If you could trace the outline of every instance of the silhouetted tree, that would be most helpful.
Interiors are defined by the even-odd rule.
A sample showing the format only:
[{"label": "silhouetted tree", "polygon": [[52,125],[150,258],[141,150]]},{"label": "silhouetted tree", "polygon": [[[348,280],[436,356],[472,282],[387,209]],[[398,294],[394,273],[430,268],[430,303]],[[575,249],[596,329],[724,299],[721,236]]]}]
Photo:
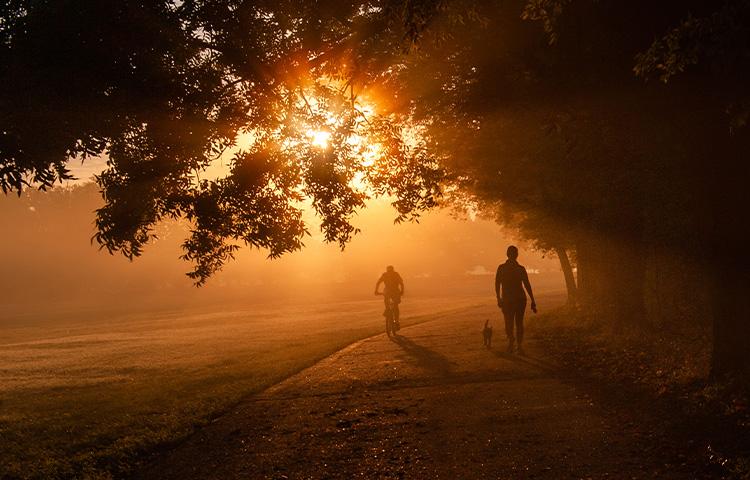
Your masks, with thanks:
[{"label": "silhouetted tree", "polygon": [[[750,195],[744,184],[750,173],[746,159],[750,144],[750,134],[746,126],[750,110],[746,85],[750,79],[750,3],[741,1],[664,2],[638,7],[649,21],[640,27],[657,38],[636,55],[635,73],[649,77],[656,77],[670,85],[659,92],[666,98],[654,99],[654,104],[673,116],[673,124],[679,131],[680,160],[672,161],[662,145],[660,168],[676,169],[688,191],[680,194],[698,197],[691,202],[697,207],[690,214],[697,217],[691,224],[694,228],[684,233],[690,240],[675,241],[674,249],[690,249],[697,244],[692,253],[702,256],[705,274],[711,285],[714,332],[712,375],[738,374],[747,378],[750,374],[750,354],[746,347],[750,339],[750,299],[745,293],[750,287],[750,275],[738,259],[743,257],[750,234],[750,216],[742,206],[750,204]],[[586,10],[582,2],[566,0],[535,0],[530,3],[533,16],[542,20],[549,30],[556,31],[567,15],[576,17],[576,10]],[[598,2],[598,12],[611,8],[610,2]]]},{"label": "silhouetted tree", "polygon": [[[750,4],[743,1],[669,2],[630,2],[626,5],[608,1],[532,0],[525,11],[530,18],[542,19],[559,59],[569,64],[574,53],[580,82],[592,91],[602,91],[597,103],[610,109],[617,117],[610,124],[619,128],[603,137],[602,146],[631,146],[626,169],[604,159],[605,174],[617,182],[611,188],[621,191],[622,200],[603,210],[617,216],[623,228],[606,228],[603,233],[614,234],[616,249],[635,259],[646,257],[643,246],[658,244],[654,237],[639,241],[637,231],[654,236],[687,259],[698,255],[711,288],[714,332],[712,375],[738,374],[747,377],[750,372],[750,301],[745,293],[750,287],[750,275],[738,259],[743,257],[750,234],[750,216],[742,206],[750,204],[750,195],[744,184],[750,173],[746,159],[750,144],[750,133],[745,126],[749,111],[746,85],[750,79]],[[622,65],[633,66],[636,74],[657,77],[668,84],[664,89],[651,85],[628,85]],[[586,274],[585,253],[578,244],[580,274]],[[575,137],[589,136],[590,129],[574,127]],[[666,210],[674,205],[691,206],[691,210]],[[634,273],[649,267],[636,260]],[[681,236],[667,232],[668,228],[680,228]],[[617,98],[630,98],[627,104],[618,103]],[[638,22],[638,30],[628,27]],[[676,222],[672,217],[688,218]]]},{"label": "silhouetted tree", "polygon": [[[621,131],[625,121],[601,99],[610,93],[600,86],[592,89],[594,66],[557,60],[538,24],[522,21],[523,2],[486,5],[482,12],[491,24],[487,31],[470,27],[454,32],[456,48],[447,55],[445,49],[426,51],[403,72],[403,83],[414,88],[405,97],[414,99],[412,120],[423,123],[433,151],[441,152],[458,190],[472,198],[481,207],[500,205],[499,219],[539,246],[549,250],[575,247],[582,250],[607,247],[605,257],[589,261],[592,255],[577,255],[581,276],[584,263],[591,279],[597,268],[609,267],[612,271],[596,274],[601,280],[587,282],[589,303],[614,304],[622,322],[634,323],[643,320],[643,296],[637,250],[622,248],[627,239],[640,242],[639,221],[643,206],[641,180],[647,171],[640,167],[646,158],[628,135]],[[561,52],[560,56],[574,57],[574,52]],[[577,294],[572,281],[570,295]]]},{"label": "silhouetted tree", "polygon": [[747,348],[750,340],[750,274],[739,259],[743,258],[750,235],[750,216],[746,207],[750,202],[750,195],[744,184],[750,175],[747,159],[750,136],[747,126],[750,115],[750,98],[747,87],[750,76],[750,3],[741,1],[711,2],[710,9],[686,17],[656,39],[648,50],[638,56],[637,73],[646,76],[658,76],[663,81],[677,83],[676,89],[685,79],[701,75],[708,78],[704,83],[710,99],[726,109],[728,116],[701,117],[703,129],[695,148],[709,166],[698,174],[709,213],[701,231],[697,232],[705,249],[703,253],[711,280],[714,323],[714,350],[712,358],[712,375],[719,376],[736,373],[750,378],[750,352]]},{"label": "silhouetted tree", "polygon": [[[300,248],[307,229],[301,213],[309,204],[319,216],[326,239],[345,244],[356,230],[349,221],[370,194],[394,196],[399,220],[414,217],[435,203],[441,171],[420,145],[406,142],[397,120],[380,114],[366,91],[417,40],[428,25],[436,35],[442,30],[437,18],[450,18],[447,2],[244,1],[240,0],[123,2],[76,0],[68,2],[5,2],[0,13],[0,185],[5,193],[32,186],[44,189],[69,176],[66,166],[69,160],[107,154],[107,169],[97,177],[106,205],[97,212],[98,242],[111,252],[118,251],[131,258],[139,255],[161,218],[187,217],[195,227],[185,243],[185,258],[197,264],[191,275],[199,284],[226,262],[241,244],[267,248],[272,257]],[[229,162],[230,171],[223,179],[200,178],[225,150],[240,148]],[[241,134],[248,144],[239,144]]]},{"label": "silhouetted tree", "polygon": [[[699,255],[703,271],[713,285],[715,338],[714,374],[750,371],[750,357],[745,346],[750,340],[750,297],[741,295],[750,287],[741,259],[750,223],[744,206],[750,202],[744,180],[750,177],[745,157],[749,146],[745,124],[748,71],[748,2],[701,1],[635,2],[556,0],[485,3],[481,11],[490,25],[485,31],[471,27],[454,31],[455,49],[425,50],[400,72],[409,115],[423,125],[433,151],[439,152],[464,200],[468,195],[478,205],[499,205],[510,224],[525,226],[524,231],[543,245],[554,238],[557,229],[537,229],[512,218],[553,219],[576,249],[580,294],[586,303],[611,308],[616,325],[648,324],[645,305],[648,272],[654,268],[653,249],[667,250],[687,264]],[[692,65],[696,66],[666,86],[640,79],[634,74],[655,72],[665,80]],[[542,22],[520,22],[521,13],[528,19]]]}]

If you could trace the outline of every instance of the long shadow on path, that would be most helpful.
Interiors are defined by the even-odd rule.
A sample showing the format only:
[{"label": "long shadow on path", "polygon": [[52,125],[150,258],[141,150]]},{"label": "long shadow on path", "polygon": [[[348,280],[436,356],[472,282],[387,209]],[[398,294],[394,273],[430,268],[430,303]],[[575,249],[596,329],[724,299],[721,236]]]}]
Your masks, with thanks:
[{"label": "long shadow on path", "polygon": [[516,363],[521,366],[536,369],[548,374],[552,374],[559,373],[560,369],[556,365],[541,359],[530,356],[526,354],[522,355],[512,354],[490,348],[487,349],[497,357]]},{"label": "long shadow on path", "polygon": [[395,335],[392,339],[394,343],[400,346],[404,351],[412,360],[417,366],[443,376],[451,375],[454,363],[450,361],[444,356],[439,353],[424,346],[417,344],[411,340],[400,335]]}]

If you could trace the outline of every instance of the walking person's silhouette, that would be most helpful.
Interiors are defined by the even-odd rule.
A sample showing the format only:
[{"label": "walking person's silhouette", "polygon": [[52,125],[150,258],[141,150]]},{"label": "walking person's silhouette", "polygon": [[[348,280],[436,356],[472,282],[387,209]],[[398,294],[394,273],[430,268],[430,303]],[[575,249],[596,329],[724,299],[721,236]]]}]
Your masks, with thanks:
[{"label": "walking person's silhouette", "polygon": [[527,299],[524,289],[528,292],[531,302],[531,310],[536,314],[536,306],[526,269],[517,263],[518,249],[514,246],[509,246],[507,250],[507,261],[498,267],[495,280],[495,289],[498,305],[502,309],[508,341],[508,352],[513,353],[515,341],[517,354],[523,354],[522,344],[524,332],[523,322]]}]

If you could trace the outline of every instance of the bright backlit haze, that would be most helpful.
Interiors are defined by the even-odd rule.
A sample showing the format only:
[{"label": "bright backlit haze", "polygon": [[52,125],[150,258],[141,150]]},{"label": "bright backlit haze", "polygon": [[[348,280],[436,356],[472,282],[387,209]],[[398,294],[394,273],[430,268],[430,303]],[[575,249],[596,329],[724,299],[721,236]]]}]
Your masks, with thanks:
[{"label": "bright backlit haze", "polygon": [[[94,211],[102,202],[95,185],[88,184],[69,190],[59,189],[48,194],[29,192],[20,198],[9,196],[0,199],[0,208],[8,226],[0,241],[0,249],[5,273],[0,290],[0,301],[9,315],[32,310],[61,309],[177,307],[219,303],[225,304],[272,303],[280,301],[318,302],[371,299],[375,282],[387,265],[394,265],[404,278],[408,296],[433,295],[460,295],[493,296],[493,270],[505,260],[504,252],[511,239],[505,239],[499,227],[488,221],[455,219],[446,211],[430,212],[418,223],[394,224],[395,212],[386,200],[372,200],[354,221],[362,231],[342,252],[337,245],[323,242],[322,235],[314,223],[310,227],[312,236],[305,239],[306,248],[276,260],[267,260],[267,252],[243,248],[237,257],[203,287],[197,290],[185,275],[192,265],[179,259],[187,225],[167,221],[157,228],[158,240],[147,248],[142,256],[131,262],[119,255],[112,256],[92,245]],[[558,260],[522,249],[520,260],[529,270],[534,288],[563,287]]]}]

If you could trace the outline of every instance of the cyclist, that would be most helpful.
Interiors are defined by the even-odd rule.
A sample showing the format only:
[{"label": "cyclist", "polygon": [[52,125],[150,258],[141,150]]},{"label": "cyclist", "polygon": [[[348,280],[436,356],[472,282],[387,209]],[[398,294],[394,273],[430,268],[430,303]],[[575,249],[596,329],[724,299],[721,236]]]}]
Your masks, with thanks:
[{"label": "cyclist", "polygon": [[385,307],[384,316],[388,314],[392,301],[394,305],[393,311],[394,325],[395,330],[400,330],[398,305],[401,301],[401,297],[404,293],[404,286],[402,278],[395,270],[393,266],[387,266],[386,272],[384,272],[378,280],[375,287],[375,295],[380,295],[378,288],[382,282],[384,285],[383,293]]}]

